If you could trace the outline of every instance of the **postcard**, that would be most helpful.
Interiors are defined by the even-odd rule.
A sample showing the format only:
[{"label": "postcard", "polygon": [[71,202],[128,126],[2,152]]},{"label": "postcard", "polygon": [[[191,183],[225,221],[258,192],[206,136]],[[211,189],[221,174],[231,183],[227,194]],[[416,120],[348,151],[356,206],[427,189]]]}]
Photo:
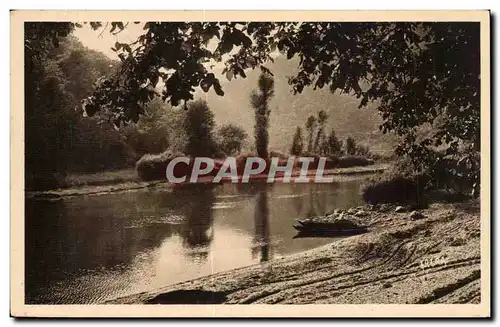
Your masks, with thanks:
[{"label": "postcard", "polygon": [[445,317],[490,317],[490,306],[490,11],[24,11],[12,10],[11,19],[11,315],[17,317]]}]

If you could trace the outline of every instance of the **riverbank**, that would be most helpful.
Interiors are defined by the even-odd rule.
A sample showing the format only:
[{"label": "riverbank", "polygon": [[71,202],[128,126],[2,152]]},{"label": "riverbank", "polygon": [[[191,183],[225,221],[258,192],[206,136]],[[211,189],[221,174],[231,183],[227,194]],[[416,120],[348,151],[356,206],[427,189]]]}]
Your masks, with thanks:
[{"label": "riverbank", "polygon": [[359,219],[365,224],[370,226],[367,233],[334,241],[327,245],[305,252],[272,260],[268,262],[217,274],[170,286],[150,292],[142,293],[114,300],[107,303],[120,304],[172,303],[193,303],[197,300],[203,303],[238,304],[258,303],[263,304],[319,304],[428,303],[480,303],[480,212],[478,199],[460,203],[433,203],[426,209],[419,211],[423,216],[417,219],[408,212],[395,212],[395,207],[389,206],[374,209],[367,206],[358,209],[364,210],[367,214]]},{"label": "riverbank", "polygon": [[[33,199],[57,200],[69,197],[87,195],[96,195],[110,193],[131,191],[155,187],[161,187],[168,188],[173,186],[164,180],[145,182],[139,180],[134,170],[127,169],[114,172],[106,172],[99,174],[82,174],[70,176],[67,181],[68,187],[55,190],[26,192],[26,198]],[[324,171],[324,176],[347,176],[369,174],[381,173],[389,168],[391,164],[385,163],[381,163],[368,166],[364,166],[332,169]],[[265,175],[252,176],[252,180],[257,180],[267,178]],[[200,178],[200,183],[210,182]],[[310,176],[314,175],[315,171],[311,171]],[[279,181],[279,177],[275,180]],[[231,180],[227,179],[228,183]]]}]

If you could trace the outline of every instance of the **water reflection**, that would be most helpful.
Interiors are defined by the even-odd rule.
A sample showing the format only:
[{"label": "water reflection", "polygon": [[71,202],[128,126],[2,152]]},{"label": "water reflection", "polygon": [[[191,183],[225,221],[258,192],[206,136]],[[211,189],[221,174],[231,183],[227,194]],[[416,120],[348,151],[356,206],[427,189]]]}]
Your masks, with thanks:
[{"label": "water reflection", "polygon": [[215,201],[215,196],[213,191],[213,187],[206,186],[204,187],[194,189],[189,195],[197,200],[193,202],[191,206],[187,207],[185,215],[186,221],[181,235],[183,240],[183,244],[186,249],[188,249],[187,254],[190,258],[197,262],[202,262],[206,260],[209,254],[210,244],[214,238],[212,208]]},{"label": "water reflection", "polygon": [[293,227],[294,220],[309,215],[317,215],[338,207],[347,207],[360,204],[359,188],[360,180],[328,184],[270,184],[264,183],[211,185],[165,189],[153,189],[122,193],[77,197],[61,201],[26,201],[25,263],[27,303],[98,303],[108,299],[144,291],[209,274],[269,260],[275,256],[298,252],[331,242],[327,239],[293,239],[296,233]]},{"label": "water reflection", "polygon": [[262,187],[257,194],[256,197],[254,213],[254,218],[255,230],[254,234],[252,250],[252,258],[256,258],[260,254],[259,262],[264,262],[269,260],[269,250],[270,240],[269,219],[268,196],[268,187]]}]

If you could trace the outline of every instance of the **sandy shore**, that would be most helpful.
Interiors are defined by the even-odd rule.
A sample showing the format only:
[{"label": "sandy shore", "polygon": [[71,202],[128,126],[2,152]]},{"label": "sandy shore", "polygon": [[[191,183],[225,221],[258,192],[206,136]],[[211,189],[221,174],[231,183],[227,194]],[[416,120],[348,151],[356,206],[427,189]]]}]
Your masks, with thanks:
[{"label": "sandy shore", "polygon": [[409,212],[395,213],[394,207],[372,210],[361,220],[370,225],[369,232],[335,241],[328,245],[305,252],[259,264],[213,275],[191,281],[169,286],[149,293],[142,293],[114,300],[109,303],[133,304],[144,303],[192,303],[196,299],[205,303],[246,304],[254,303],[307,304],[325,303],[329,304],[418,303],[480,303],[480,224],[479,201],[452,204],[435,203],[420,211],[426,217],[416,220],[411,220]]}]

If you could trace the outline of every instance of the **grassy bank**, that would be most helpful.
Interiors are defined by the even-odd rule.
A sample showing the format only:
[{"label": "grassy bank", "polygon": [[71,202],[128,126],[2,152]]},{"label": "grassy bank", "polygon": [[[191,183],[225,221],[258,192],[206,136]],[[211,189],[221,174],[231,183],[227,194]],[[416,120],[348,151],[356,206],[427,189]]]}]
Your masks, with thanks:
[{"label": "grassy bank", "polygon": [[70,174],[66,177],[65,182],[66,188],[71,188],[85,186],[93,186],[106,185],[117,184],[127,182],[140,181],[134,168],[128,168],[114,171],[105,171],[97,173],[83,173],[79,174],[75,173]]},{"label": "grassy bank", "polygon": [[[127,169],[123,170],[93,174],[76,174],[68,176],[67,181],[68,188],[46,191],[26,192],[26,198],[47,199],[60,199],[66,197],[128,191],[152,187],[170,187],[166,180],[152,181],[140,181],[134,169]],[[324,176],[339,175],[359,175],[381,173],[390,167],[390,164],[375,164],[369,166],[331,169],[324,172]],[[311,175],[314,175],[315,171],[311,171]]]},{"label": "grassy bank", "polygon": [[134,295],[115,300],[109,303],[193,303],[193,298],[207,303],[244,304],[290,304],[333,303],[347,304],[396,303],[480,303],[480,217],[478,200],[464,203],[434,203],[420,212],[426,217],[416,220],[409,219],[409,212],[396,213],[393,206],[370,210],[363,221],[370,226],[370,232],[336,241],[328,245],[302,253],[280,258],[261,264],[217,274],[170,286],[151,292]]}]

